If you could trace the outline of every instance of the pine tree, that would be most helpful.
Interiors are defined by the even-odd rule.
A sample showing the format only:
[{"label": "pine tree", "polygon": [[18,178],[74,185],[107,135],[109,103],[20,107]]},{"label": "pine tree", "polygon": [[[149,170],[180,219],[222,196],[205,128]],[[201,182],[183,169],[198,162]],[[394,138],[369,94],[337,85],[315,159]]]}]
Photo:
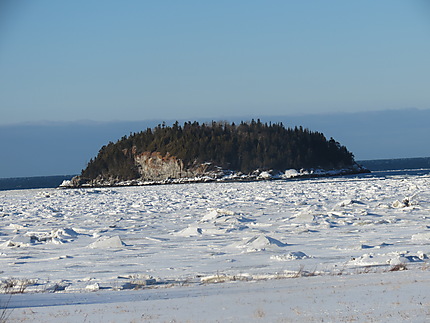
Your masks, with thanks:
[{"label": "pine tree", "polygon": [[197,122],[185,122],[182,127],[177,121],[170,127],[163,123],[154,128],[124,136],[115,143],[110,142],[101,148],[97,156],[89,161],[88,165],[82,172],[81,177],[88,179],[94,179],[101,176],[118,178],[124,180],[137,178],[140,176],[134,160],[135,156],[145,152],[153,153],[157,152],[164,156],[168,154],[181,160],[186,168],[196,164],[208,162],[223,168],[248,173],[256,169],[265,170],[283,170],[291,168],[337,168],[350,166],[354,164],[354,155],[332,138],[328,142],[322,133],[311,131],[302,127],[287,128],[281,123],[263,123],[258,119],[248,123],[242,122],[238,125],[225,122],[214,122],[201,125]]}]

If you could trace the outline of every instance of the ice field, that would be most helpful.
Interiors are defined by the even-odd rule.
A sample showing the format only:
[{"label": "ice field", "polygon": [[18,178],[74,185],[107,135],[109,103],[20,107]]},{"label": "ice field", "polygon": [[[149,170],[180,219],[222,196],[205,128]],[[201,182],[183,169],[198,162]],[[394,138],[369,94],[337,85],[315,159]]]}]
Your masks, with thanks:
[{"label": "ice field", "polygon": [[[327,318],[322,307],[315,306],[313,316],[308,316],[310,310],[304,303],[301,312],[287,311],[281,297],[291,297],[297,302],[300,295],[318,299],[318,295],[327,299],[332,321],[344,317],[335,311],[341,300],[331,297],[330,291],[338,284],[352,284],[349,288],[361,289],[370,281],[372,286],[386,279],[385,285],[399,284],[408,290],[400,294],[384,294],[388,303],[395,302],[395,297],[403,297],[413,305],[401,304],[402,312],[392,314],[394,318],[402,318],[401,314],[414,316],[418,322],[430,319],[429,259],[430,249],[430,176],[428,170],[412,173],[386,173],[327,178],[246,182],[75,189],[57,189],[0,191],[0,273],[3,291],[10,284],[9,291],[21,291],[25,294],[9,296],[8,307],[13,308],[9,321],[37,319],[22,309],[36,305],[45,321],[53,318],[52,312],[73,304],[70,294],[82,300],[78,304],[94,309],[94,303],[101,307],[109,303],[102,295],[124,302],[127,297],[148,297],[146,305],[151,300],[153,315],[146,307],[146,320],[163,321],[176,320],[207,321],[226,319],[250,321],[268,319],[273,321]],[[197,313],[203,309],[195,293],[216,304],[224,300],[225,317],[219,309],[204,317]],[[157,293],[166,293],[166,310],[175,301],[187,299],[186,304],[179,305],[184,311],[157,311],[155,304]],[[243,295],[249,295],[250,309],[235,310],[228,307],[228,296]],[[271,299],[271,310],[251,306],[255,299],[265,295],[266,302]],[[346,316],[369,321],[372,313],[361,316],[350,309]],[[348,293],[347,287],[345,299],[360,300],[361,294]],[[291,284],[298,285],[286,295],[274,298],[272,291],[278,290],[277,295],[290,291]],[[374,321],[385,321],[387,314],[382,310]],[[5,303],[8,295],[2,294],[0,299]],[[316,291],[312,292],[309,283],[315,284]],[[144,318],[133,309],[136,318]],[[219,296],[225,291],[226,298]],[[367,308],[365,300],[361,307]]]}]

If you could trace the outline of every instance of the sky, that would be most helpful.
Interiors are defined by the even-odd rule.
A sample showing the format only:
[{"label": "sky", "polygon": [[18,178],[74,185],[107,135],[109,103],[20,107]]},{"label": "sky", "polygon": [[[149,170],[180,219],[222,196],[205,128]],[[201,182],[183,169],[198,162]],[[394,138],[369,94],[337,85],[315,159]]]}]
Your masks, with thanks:
[{"label": "sky", "polygon": [[[84,169],[91,158],[95,158],[101,147],[111,141],[115,142],[125,135],[135,132],[139,132],[160,124],[163,120],[149,120],[145,121],[101,122],[58,122],[27,124],[0,125],[0,178],[79,174]],[[331,136],[354,154],[356,161],[364,160],[419,157],[430,157],[428,141],[430,137],[430,110],[410,109],[373,111],[350,113],[319,114],[298,116],[261,116],[261,122],[281,122],[287,127],[302,126],[313,131],[322,132],[328,140]],[[239,123],[245,119],[243,117],[231,118],[232,122]],[[164,119],[167,125],[172,125],[176,119]],[[183,119],[178,121],[182,124],[188,119]],[[204,123],[204,119],[198,121]]]},{"label": "sky", "polygon": [[66,122],[82,120],[107,121],[124,121],[158,119],[227,119],[239,116],[301,115],[321,113],[353,112],[411,108],[430,109],[429,77],[430,73],[430,4],[425,0],[378,0],[346,1],[342,0],[276,1],[137,1],[101,1],[91,0],[57,1],[48,0],[28,1],[2,0],[0,4],[0,125],[34,122]]}]

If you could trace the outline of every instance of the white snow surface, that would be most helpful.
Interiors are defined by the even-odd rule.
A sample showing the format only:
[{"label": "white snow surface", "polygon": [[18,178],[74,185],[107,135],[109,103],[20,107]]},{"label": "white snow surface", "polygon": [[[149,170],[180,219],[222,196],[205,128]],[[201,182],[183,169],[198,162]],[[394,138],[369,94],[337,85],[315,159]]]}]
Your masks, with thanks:
[{"label": "white snow surface", "polygon": [[14,289],[25,294],[0,294],[0,316],[2,305],[10,311],[8,321],[78,322],[157,321],[245,321],[366,321],[408,320],[423,322],[430,320],[430,189],[430,174],[381,176],[361,175],[333,178],[244,182],[103,188],[0,191],[0,275],[3,291],[8,282],[15,281]]}]

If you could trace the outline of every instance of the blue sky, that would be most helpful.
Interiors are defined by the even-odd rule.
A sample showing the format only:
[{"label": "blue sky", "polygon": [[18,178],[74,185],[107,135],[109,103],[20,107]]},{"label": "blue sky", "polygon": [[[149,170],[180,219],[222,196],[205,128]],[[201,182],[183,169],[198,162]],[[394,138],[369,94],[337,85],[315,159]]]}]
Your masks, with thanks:
[{"label": "blue sky", "polygon": [[25,122],[90,120],[102,121],[203,118],[226,119],[239,116],[286,115],[364,111],[409,108],[430,109],[429,77],[430,73],[430,6],[426,0],[298,1],[113,1],[78,0],[72,1],[5,1],[0,3],[0,87],[1,125]]}]

